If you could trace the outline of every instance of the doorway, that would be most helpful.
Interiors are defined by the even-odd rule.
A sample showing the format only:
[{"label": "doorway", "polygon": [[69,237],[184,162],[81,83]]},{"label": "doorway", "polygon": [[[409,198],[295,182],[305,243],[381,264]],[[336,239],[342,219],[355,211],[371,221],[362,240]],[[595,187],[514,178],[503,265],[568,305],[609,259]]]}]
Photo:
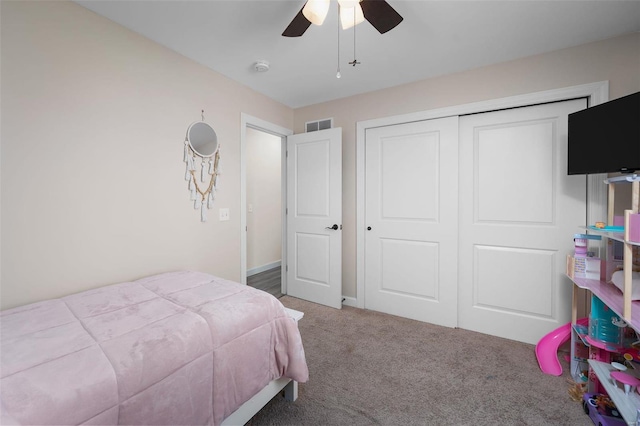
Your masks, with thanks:
[{"label": "doorway", "polygon": [[[296,135],[290,130],[242,113],[241,118],[240,159],[240,224],[240,267],[241,283],[247,284],[248,258],[248,210],[249,204],[247,194],[248,168],[247,153],[248,139],[254,135],[254,130],[274,136],[280,140],[281,221],[281,261],[280,265],[281,293],[337,308],[341,308],[341,234],[342,224],[341,193],[342,172],[341,149],[341,129],[337,128]],[[313,218],[318,219],[317,229],[306,229],[306,225],[314,222]],[[291,151],[291,161],[287,160],[287,152]],[[256,213],[253,205],[251,215]]]},{"label": "doorway", "polygon": [[[240,224],[240,283],[247,284],[248,270],[253,277],[263,272],[270,271],[270,277],[262,276],[265,285],[269,286],[275,293],[279,283],[279,294],[287,294],[287,284],[285,266],[281,259],[286,259],[287,252],[285,211],[287,199],[286,188],[286,139],[293,131],[255,117],[242,113],[241,118],[240,155]],[[268,155],[272,162],[279,164],[279,171],[273,171],[280,176],[269,184],[271,193],[276,193],[279,198],[279,206],[272,200],[263,200],[260,194],[248,194],[248,186],[249,174],[267,173],[265,167],[273,169],[272,164],[254,165],[250,171],[249,156],[258,157],[262,154]],[[263,247],[256,237],[262,231],[269,234],[270,242]],[[251,258],[249,258],[249,219],[252,226]],[[280,247],[279,255],[275,253],[274,247],[279,241]],[[279,229],[278,235],[274,235],[273,228]],[[256,160],[255,163],[267,163],[268,161]],[[265,217],[269,218],[270,222],[262,221]],[[256,185],[252,184],[252,190],[256,191]],[[279,155],[279,160],[275,159],[274,155]],[[248,212],[250,203],[252,212]],[[279,190],[272,188],[279,185]],[[258,206],[254,203],[259,199]],[[279,212],[274,217],[274,211]],[[257,229],[261,227],[270,229]]]},{"label": "doorway", "polygon": [[282,258],[282,179],[281,175],[282,165],[282,138],[278,136],[251,127],[246,129],[246,214],[247,220],[246,229],[247,251],[246,263],[247,277],[247,284],[267,292],[278,298],[282,296],[282,276],[281,272]]}]

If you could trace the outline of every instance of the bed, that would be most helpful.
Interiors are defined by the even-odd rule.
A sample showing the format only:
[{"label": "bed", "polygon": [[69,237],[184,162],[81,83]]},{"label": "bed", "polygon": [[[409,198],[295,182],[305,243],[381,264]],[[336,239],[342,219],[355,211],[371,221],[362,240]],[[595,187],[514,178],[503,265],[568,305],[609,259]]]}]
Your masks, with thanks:
[{"label": "bed", "polygon": [[112,424],[218,425],[223,423],[242,424],[276,393],[283,389],[290,400],[297,396],[296,383],[308,380],[308,371],[301,339],[296,322],[276,298],[260,290],[198,272],[182,271],[162,274],[11,309],[0,313],[0,424],[81,424],[85,425]]}]

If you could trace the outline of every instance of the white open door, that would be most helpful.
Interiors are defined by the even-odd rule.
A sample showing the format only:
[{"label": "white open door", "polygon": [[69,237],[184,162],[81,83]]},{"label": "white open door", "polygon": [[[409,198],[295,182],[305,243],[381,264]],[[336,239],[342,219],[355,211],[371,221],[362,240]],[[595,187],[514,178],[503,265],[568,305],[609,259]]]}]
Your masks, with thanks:
[{"label": "white open door", "polygon": [[339,309],[342,304],[341,262],[342,230],[342,162],[341,127],[320,131],[287,136],[287,271],[288,295]]}]

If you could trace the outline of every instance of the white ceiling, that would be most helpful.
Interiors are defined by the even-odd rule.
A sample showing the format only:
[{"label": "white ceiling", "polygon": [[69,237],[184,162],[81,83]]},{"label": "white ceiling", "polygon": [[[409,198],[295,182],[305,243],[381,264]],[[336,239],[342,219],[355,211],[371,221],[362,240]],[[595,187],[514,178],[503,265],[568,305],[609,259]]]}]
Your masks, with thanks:
[{"label": "white ceiling", "polygon": [[[210,0],[206,1],[128,0],[76,0],[79,4],[144,36],[290,107],[295,108],[424,79],[640,31],[640,1],[525,0],[497,1],[465,1],[387,0],[405,19],[399,26],[382,36],[366,21],[356,27],[357,58],[362,64],[355,67],[348,65],[354,54],[354,30],[340,30],[340,65],[342,78],[337,79],[338,45],[337,3],[333,0],[327,19],[321,27],[313,25],[299,38],[281,37],[282,32],[304,4],[305,0]],[[259,60],[268,60],[271,69],[265,73],[255,72],[253,64]]]}]

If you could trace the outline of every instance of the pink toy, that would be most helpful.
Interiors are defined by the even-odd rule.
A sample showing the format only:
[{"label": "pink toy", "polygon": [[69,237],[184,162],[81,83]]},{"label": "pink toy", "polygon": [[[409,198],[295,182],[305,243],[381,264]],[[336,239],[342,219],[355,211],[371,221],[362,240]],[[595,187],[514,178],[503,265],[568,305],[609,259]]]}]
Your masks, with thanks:
[{"label": "pink toy", "polygon": [[640,379],[637,378],[621,371],[612,371],[610,374],[614,382],[618,382],[624,385],[625,396],[629,394],[630,390],[632,390],[640,384]]},{"label": "pink toy", "polygon": [[[556,376],[560,376],[562,373],[562,367],[558,359],[557,352],[560,346],[568,340],[571,334],[571,323],[568,323],[552,331],[540,339],[535,349],[536,355],[540,368],[543,373]],[[588,326],[588,318],[582,318],[577,321],[578,325]]]}]

